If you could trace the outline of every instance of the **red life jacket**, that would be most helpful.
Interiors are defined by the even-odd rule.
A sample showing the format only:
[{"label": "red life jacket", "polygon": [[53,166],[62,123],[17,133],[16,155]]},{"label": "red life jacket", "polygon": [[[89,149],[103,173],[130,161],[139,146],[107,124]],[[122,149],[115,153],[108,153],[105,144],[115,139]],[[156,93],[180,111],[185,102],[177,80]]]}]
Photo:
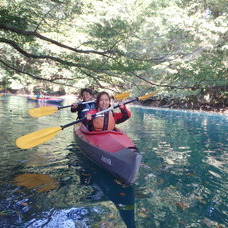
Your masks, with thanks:
[{"label": "red life jacket", "polygon": [[111,111],[97,115],[96,116],[94,120],[93,121],[93,126],[95,131],[112,130],[115,128],[115,122],[113,114],[113,112]]}]

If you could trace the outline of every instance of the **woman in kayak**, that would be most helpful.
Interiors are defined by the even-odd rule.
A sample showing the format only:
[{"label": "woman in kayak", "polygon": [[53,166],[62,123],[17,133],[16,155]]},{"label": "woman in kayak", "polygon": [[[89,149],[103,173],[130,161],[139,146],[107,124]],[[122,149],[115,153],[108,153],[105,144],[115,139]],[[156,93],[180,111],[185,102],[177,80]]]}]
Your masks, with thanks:
[{"label": "woman in kayak", "polygon": [[102,92],[100,93],[99,93],[96,100],[97,108],[87,112],[85,116],[89,122],[88,125],[88,130],[93,131],[114,130],[115,128],[115,124],[117,124],[121,123],[125,121],[131,117],[131,113],[121,101],[120,105],[119,103],[120,113],[116,113],[111,110],[112,111],[105,112],[96,116],[92,118],[91,114],[92,115],[96,113],[109,108],[110,107],[111,99],[108,93],[106,92]]},{"label": "woman in kayak", "polygon": [[95,102],[93,101],[92,100],[92,91],[90,89],[86,88],[85,88],[81,90],[80,95],[82,102],[89,102],[84,104],[80,103],[73,103],[71,106],[71,112],[77,112],[78,116],[77,115],[77,119],[79,119],[83,118],[86,113],[91,110],[96,108]]}]

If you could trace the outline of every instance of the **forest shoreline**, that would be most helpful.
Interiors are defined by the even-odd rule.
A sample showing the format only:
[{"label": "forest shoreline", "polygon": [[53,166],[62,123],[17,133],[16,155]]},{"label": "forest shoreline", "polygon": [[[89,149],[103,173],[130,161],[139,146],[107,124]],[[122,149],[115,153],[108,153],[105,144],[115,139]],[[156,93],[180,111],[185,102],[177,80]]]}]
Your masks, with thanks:
[{"label": "forest shoreline", "polygon": [[[151,98],[147,100],[143,101],[139,101],[138,104],[147,107],[151,107],[169,109],[183,110],[194,111],[199,111],[213,113],[218,113],[226,115],[228,115],[228,106],[226,105],[227,99],[226,99],[221,102],[215,101],[216,102],[205,103],[195,100],[191,100],[187,101],[182,99],[175,99],[161,98],[159,99],[155,97],[156,98]],[[70,94],[72,95],[58,95],[60,96],[55,95],[55,96],[51,95],[50,97],[59,97],[70,100],[76,100],[77,96],[78,95],[74,95]],[[5,93],[2,95],[22,96],[26,97],[27,96],[31,96],[31,94]]]},{"label": "forest shoreline", "polygon": [[175,100],[174,99],[170,100],[150,100],[150,99],[141,103],[145,106],[162,108],[171,109],[185,110],[194,111],[201,111],[206,112],[219,113],[223,114],[228,115],[228,106],[225,105],[225,103],[203,103],[194,101]]}]

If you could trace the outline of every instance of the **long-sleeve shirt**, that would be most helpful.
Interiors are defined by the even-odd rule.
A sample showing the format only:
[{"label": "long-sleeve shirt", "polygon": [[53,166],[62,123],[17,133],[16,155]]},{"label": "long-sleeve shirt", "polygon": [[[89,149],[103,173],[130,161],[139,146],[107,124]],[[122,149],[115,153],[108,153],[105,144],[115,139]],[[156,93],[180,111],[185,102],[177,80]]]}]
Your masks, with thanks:
[{"label": "long-sleeve shirt", "polygon": [[96,108],[96,104],[95,102],[91,102],[91,103],[84,104],[80,104],[75,108],[71,108],[71,112],[77,112],[78,116],[77,119],[80,119],[84,117],[87,112]]}]

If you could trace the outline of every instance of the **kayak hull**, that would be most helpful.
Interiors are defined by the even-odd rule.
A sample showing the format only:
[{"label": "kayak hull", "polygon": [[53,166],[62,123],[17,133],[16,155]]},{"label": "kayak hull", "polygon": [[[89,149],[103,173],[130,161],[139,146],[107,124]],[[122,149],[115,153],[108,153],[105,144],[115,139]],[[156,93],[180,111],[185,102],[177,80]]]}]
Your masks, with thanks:
[{"label": "kayak hull", "polygon": [[106,170],[119,177],[127,184],[132,184],[136,181],[140,166],[141,162],[142,156],[138,151],[131,139],[120,130],[118,129],[115,131],[89,132],[84,125],[80,123],[75,125],[74,134],[76,142],[80,148],[88,158]]}]

